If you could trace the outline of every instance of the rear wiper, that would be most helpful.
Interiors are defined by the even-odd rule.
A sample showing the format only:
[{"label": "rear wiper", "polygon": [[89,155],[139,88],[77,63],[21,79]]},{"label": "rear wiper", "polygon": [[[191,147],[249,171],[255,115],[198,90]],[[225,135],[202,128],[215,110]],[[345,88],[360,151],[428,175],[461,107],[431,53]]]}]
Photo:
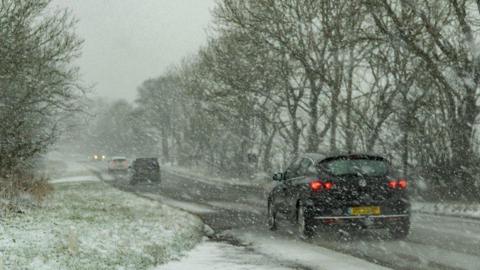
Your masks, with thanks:
[{"label": "rear wiper", "polygon": [[335,176],[363,176],[361,173],[357,172],[353,173],[349,173],[339,174],[335,174]]}]

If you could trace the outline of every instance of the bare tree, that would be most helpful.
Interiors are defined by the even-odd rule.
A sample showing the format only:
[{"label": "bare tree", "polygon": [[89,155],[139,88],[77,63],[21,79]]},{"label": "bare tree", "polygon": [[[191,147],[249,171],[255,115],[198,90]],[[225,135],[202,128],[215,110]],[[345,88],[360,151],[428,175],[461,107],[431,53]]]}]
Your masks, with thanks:
[{"label": "bare tree", "polygon": [[4,176],[20,165],[25,165],[34,156],[42,152],[54,141],[61,130],[61,119],[69,112],[79,110],[79,98],[83,93],[77,82],[77,69],[69,64],[78,56],[82,41],[72,32],[76,21],[65,11],[58,11],[50,15],[46,15],[45,10],[51,1],[45,0],[36,1],[32,0],[20,1],[5,0],[0,2],[0,68],[0,89],[2,93],[0,100],[0,135],[2,139],[0,146],[0,174]]},{"label": "bare tree", "polygon": [[464,188],[472,186],[472,178],[469,172],[474,160],[472,142],[475,120],[479,113],[479,109],[477,105],[478,89],[480,81],[478,61],[478,56],[475,52],[474,39],[474,33],[478,27],[478,3],[466,0],[434,1],[400,1],[377,0],[365,2],[371,7],[371,15],[380,31],[393,40],[398,40],[415,57],[411,59],[423,62],[433,86],[432,93],[441,98],[441,102],[445,105],[447,120],[446,126],[449,131],[449,140],[451,176],[457,176],[457,186],[462,194],[470,194],[471,188]]}]

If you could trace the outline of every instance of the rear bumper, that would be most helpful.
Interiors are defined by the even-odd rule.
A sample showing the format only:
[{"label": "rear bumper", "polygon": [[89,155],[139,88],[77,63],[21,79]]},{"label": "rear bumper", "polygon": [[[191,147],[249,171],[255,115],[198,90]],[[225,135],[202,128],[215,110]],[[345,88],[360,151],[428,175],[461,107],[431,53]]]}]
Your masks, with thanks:
[{"label": "rear bumper", "polygon": [[326,226],[329,227],[362,228],[381,229],[388,228],[394,226],[404,226],[410,224],[410,214],[389,214],[389,215],[355,216],[313,216],[313,224],[324,227]]},{"label": "rear bumper", "polygon": [[138,181],[158,181],[156,182],[161,181],[161,175],[158,173],[154,173],[156,174],[134,174],[132,175],[132,179]]},{"label": "rear bumper", "polygon": [[316,220],[329,220],[333,219],[338,220],[359,220],[368,218],[371,219],[393,219],[404,218],[408,218],[411,216],[408,214],[392,214],[390,215],[381,215],[361,216],[318,216],[312,217]]},{"label": "rear bumper", "polygon": [[[310,198],[304,201],[308,208],[307,212],[312,222],[321,225],[337,225],[384,228],[396,224],[409,224],[410,216],[410,203],[407,196],[396,196],[383,200],[373,200],[363,201],[359,200],[353,201],[341,201],[332,199],[327,196],[323,198]],[[359,208],[368,207],[379,208],[377,212],[354,213],[352,208]]]},{"label": "rear bumper", "polygon": [[[306,200],[304,205],[308,206],[312,217],[318,218],[327,217],[332,217],[346,219],[360,219],[368,216],[374,218],[402,217],[409,216],[410,212],[410,203],[408,199],[400,197],[381,201],[366,201],[364,202],[360,201],[354,202],[346,201],[346,202],[330,200]],[[367,213],[358,215],[352,214],[351,209],[356,207],[379,207],[380,209],[379,213]]]}]

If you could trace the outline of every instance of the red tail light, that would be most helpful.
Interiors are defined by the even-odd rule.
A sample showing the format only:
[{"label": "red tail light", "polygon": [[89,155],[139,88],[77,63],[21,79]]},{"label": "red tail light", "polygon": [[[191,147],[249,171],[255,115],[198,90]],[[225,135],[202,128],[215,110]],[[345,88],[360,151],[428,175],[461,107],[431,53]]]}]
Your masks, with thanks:
[{"label": "red tail light", "polygon": [[406,189],[408,184],[406,179],[401,179],[399,180],[390,180],[388,183],[388,187],[392,189]]},{"label": "red tail light", "polygon": [[392,189],[395,189],[397,186],[397,181],[395,180],[390,180],[388,183],[388,187]]},{"label": "red tail light", "polygon": [[329,190],[333,187],[333,183],[331,182],[323,182],[319,180],[317,180],[309,183],[309,185],[312,191],[319,191],[323,189],[328,190]]},{"label": "red tail light", "polygon": [[309,183],[310,187],[312,190],[313,191],[318,191],[322,189],[322,182],[320,181],[313,181]]},{"label": "red tail light", "polygon": [[325,181],[324,186],[326,190],[330,190],[333,186],[334,185],[330,182],[326,182]]},{"label": "red tail light", "polygon": [[403,179],[400,179],[398,182],[398,188],[402,189],[406,189],[407,187],[407,180]]}]

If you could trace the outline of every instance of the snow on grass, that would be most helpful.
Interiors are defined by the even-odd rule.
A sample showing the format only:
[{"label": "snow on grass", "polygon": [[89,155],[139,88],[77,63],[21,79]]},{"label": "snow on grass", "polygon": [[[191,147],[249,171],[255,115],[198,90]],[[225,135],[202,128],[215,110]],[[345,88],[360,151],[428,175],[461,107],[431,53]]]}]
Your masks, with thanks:
[{"label": "snow on grass", "polygon": [[261,208],[255,207],[249,204],[221,201],[209,201],[208,204],[215,207],[223,209],[235,210],[243,212],[251,212],[260,215],[264,213],[262,212],[263,208]]},{"label": "snow on grass", "polygon": [[170,173],[185,177],[194,179],[198,181],[207,183],[226,184],[244,186],[256,186],[263,185],[266,181],[266,179],[256,179],[248,180],[236,178],[221,177],[217,176],[213,176],[207,172],[207,170],[199,167],[195,168],[187,168],[170,165],[165,165],[161,168],[164,168]]},{"label": "snow on grass", "polygon": [[56,184],[55,191],[45,207],[30,210],[27,214],[16,216],[2,220],[0,227],[0,269],[146,269],[178,257],[183,251],[191,248],[200,240],[203,225],[199,218],[173,208],[117,190],[102,182],[88,182],[86,183],[76,183]]},{"label": "snow on grass", "polygon": [[92,181],[94,182],[98,182],[100,181],[97,177],[93,176],[85,177],[87,176],[68,176],[70,177],[66,177],[50,180],[49,182],[53,184],[61,183],[76,182],[88,182]]},{"label": "snow on grass", "polygon": [[176,200],[163,196],[156,194],[151,194],[145,193],[147,194],[143,194],[143,196],[153,199],[174,207],[193,213],[198,214],[212,213],[216,211],[212,208],[206,205],[199,203],[192,203],[181,201]]},{"label": "snow on grass", "polygon": [[201,270],[205,269],[212,270],[247,270],[251,269],[260,270],[274,270],[295,269],[297,268],[283,266],[279,266],[274,262],[264,256],[252,252],[247,250],[243,247],[237,247],[225,243],[208,241],[200,244],[193,249],[180,261],[172,261],[164,265],[159,266],[156,270],[190,270],[194,269]]},{"label": "snow on grass", "polygon": [[480,219],[480,204],[464,203],[437,203],[417,202],[413,202],[412,205],[412,211],[422,213],[441,215],[452,216],[456,217],[471,218]]},{"label": "snow on grass", "polygon": [[256,251],[269,257],[276,258],[280,261],[289,261],[293,263],[299,263],[306,268],[310,269],[327,270],[331,269],[354,270],[384,270],[389,269],[349,255],[344,254],[319,246],[310,244],[303,241],[297,241],[287,237],[283,237],[279,235],[273,236],[272,234],[259,232],[251,232],[239,230],[226,232],[252,248]]},{"label": "snow on grass", "polygon": [[46,175],[52,178],[57,178],[76,177],[76,176],[80,177],[86,175],[91,175],[91,168],[89,162],[79,162],[73,161],[66,159],[62,160],[61,158],[56,160],[47,160],[45,168],[44,168],[38,172],[41,175]]}]

